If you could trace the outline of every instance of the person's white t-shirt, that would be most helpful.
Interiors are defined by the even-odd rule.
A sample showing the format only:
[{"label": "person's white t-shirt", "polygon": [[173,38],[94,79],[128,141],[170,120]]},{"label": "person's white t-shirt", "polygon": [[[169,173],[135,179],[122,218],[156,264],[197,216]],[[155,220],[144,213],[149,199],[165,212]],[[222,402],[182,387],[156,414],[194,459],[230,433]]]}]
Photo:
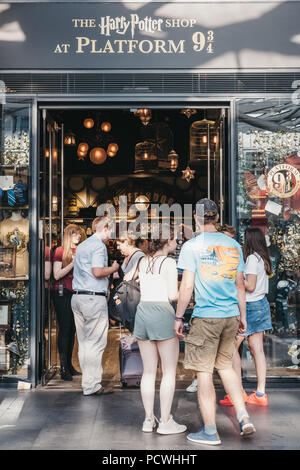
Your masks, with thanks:
[{"label": "person's white t-shirt", "polygon": [[247,257],[245,270],[244,273],[245,275],[250,274],[255,274],[257,277],[256,287],[254,292],[246,292],[246,302],[251,302],[258,301],[264,298],[268,292],[269,288],[269,279],[267,274],[265,270],[264,263],[263,259],[256,253]]}]

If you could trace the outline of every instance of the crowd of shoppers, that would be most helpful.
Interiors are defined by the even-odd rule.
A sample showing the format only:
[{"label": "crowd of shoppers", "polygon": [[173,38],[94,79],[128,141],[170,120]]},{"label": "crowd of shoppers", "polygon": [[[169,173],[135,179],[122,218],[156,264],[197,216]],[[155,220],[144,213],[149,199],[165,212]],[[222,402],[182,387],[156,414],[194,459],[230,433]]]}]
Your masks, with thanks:
[{"label": "crowd of shoppers", "polygon": [[[177,248],[176,234],[171,232],[167,239],[159,225],[159,236],[146,242],[125,238],[118,241],[117,247],[125,259],[121,267],[115,260],[109,267],[106,244],[111,238],[112,222],[107,216],[97,217],[93,223],[93,235],[80,243],[82,230],[76,225],[68,225],[65,230],[63,246],[57,249],[54,256],[55,295],[54,300],[59,327],[58,341],[61,365],[61,377],[65,380],[72,380],[72,375],[79,374],[71,364],[76,325],[79,361],[82,373],[82,387],[84,395],[90,395],[112,393],[112,388],[102,386],[102,357],[107,343],[108,323],[107,295],[109,288],[109,276],[118,279],[121,273],[125,280],[139,279],[141,299],[137,307],[133,334],[137,339],[143,363],[143,372],[140,389],[145,415],[142,432],[153,432],[156,427],[159,434],[174,434],[186,432],[186,425],[177,423],[172,417],[172,404],[175,390],[176,372],[179,354],[179,340],[184,338],[185,344],[184,368],[194,371],[196,377],[187,391],[198,391],[198,402],[204,425],[198,432],[188,434],[186,439],[200,444],[217,445],[221,443],[216,424],[216,396],[213,381],[213,372],[217,370],[227,394],[220,404],[234,406],[241,436],[250,435],[256,431],[246,409],[246,403],[268,406],[268,398],[265,392],[266,372],[266,361],[263,348],[263,332],[272,328],[269,305],[266,299],[271,265],[264,235],[258,227],[246,229],[243,250],[235,239],[235,228],[228,225],[220,226],[218,222],[219,217],[216,204],[207,198],[196,203],[194,215],[199,234],[185,242],[181,249],[178,262],[171,256]],[[257,390],[248,397],[242,385],[240,347],[246,337],[253,355],[257,374]],[[154,415],[155,383],[159,358],[162,366],[162,377],[160,385],[160,420]],[[188,335],[183,335],[183,318],[194,291],[195,302]],[[178,293],[178,270],[183,274]]]}]

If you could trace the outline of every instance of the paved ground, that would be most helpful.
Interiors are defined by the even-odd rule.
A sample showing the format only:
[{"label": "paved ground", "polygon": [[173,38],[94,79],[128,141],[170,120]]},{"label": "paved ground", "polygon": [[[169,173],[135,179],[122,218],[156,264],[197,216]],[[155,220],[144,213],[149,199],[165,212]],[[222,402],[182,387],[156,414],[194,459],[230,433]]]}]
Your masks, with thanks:
[{"label": "paved ground", "polygon": [[[157,450],[196,450],[213,448],[190,443],[186,440],[185,435],[162,436],[155,433],[145,434],[140,430],[144,415],[139,390],[118,390],[113,395],[85,397],[77,390],[49,390],[48,388],[23,392],[23,391],[0,389],[0,450],[52,450],[57,449],[76,450],[126,450],[130,449]],[[246,440],[240,437],[233,409],[229,407],[218,407],[217,425],[222,441],[222,446],[214,447],[213,450],[300,449],[300,389],[287,389],[268,389],[270,405],[267,409],[248,404],[248,409],[258,432],[253,437]],[[200,427],[201,421],[196,402],[196,395],[181,390],[176,392],[173,409],[175,419],[188,425],[188,431],[195,431]],[[224,395],[220,389],[217,393],[218,400]]]}]

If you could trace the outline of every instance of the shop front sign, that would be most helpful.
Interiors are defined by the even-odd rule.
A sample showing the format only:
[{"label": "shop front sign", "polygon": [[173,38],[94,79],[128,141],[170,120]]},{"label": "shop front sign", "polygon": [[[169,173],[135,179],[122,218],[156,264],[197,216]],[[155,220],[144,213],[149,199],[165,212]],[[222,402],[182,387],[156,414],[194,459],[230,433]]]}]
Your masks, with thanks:
[{"label": "shop front sign", "polygon": [[154,3],[91,3],[87,2],[75,3],[26,3],[4,3],[0,9],[0,43],[1,69],[171,69],[237,69],[271,67],[280,68],[287,67],[300,68],[300,58],[298,40],[298,19],[300,15],[300,7],[299,2],[249,3],[227,2],[221,5],[213,2],[203,3]]}]

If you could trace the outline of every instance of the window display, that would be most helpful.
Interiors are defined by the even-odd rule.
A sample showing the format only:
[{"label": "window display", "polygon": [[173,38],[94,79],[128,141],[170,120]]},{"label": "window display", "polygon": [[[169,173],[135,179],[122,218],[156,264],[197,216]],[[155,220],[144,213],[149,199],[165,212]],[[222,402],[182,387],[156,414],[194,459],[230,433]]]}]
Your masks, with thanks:
[{"label": "window display", "polygon": [[15,376],[27,378],[29,363],[30,298],[29,293],[29,222],[28,215],[30,206],[28,196],[30,149],[30,105],[24,104],[8,103],[1,106],[0,147],[0,279],[1,283],[0,292],[0,311],[1,315],[0,328],[0,376]]},{"label": "window display", "polygon": [[[270,345],[272,351],[268,359],[268,375],[289,375],[292,367],[295,374],[299,370],[292,366],[289,350],[300,334],[300,308],[299,299],[300,281],[299,276],[300,254],[299,250],[300,238],[300,136],[297,118],[292,119],[299,111],[297,106],[280,99],[241,99],[237,101],[238,117],[238,143],[237,218],[240,242],[243,242],[244,230],[248,227],[259,227],[265,235],[272,265],[272,273],[269,278],[269,292],[268,297],[272,314],[272,329],[265,336],[265,343]],[[253,365],[245,360],[246,373],[251,375],[250,370]]]}]

